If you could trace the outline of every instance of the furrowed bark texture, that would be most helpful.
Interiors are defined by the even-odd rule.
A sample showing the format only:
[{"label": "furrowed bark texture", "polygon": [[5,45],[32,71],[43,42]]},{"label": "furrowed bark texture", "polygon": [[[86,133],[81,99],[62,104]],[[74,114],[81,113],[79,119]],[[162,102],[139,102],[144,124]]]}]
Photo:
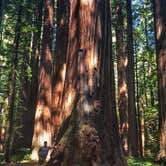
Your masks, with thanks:
[{"label": "furrowed bark texture", "polygon": [[161,159],[166,158],[166,1],[162,0],[154,0],[154,7],[155,21],[156,41],[157,62],[158,82],[158,87],[159,107],[159,138],[160,150],[158,155],[158,159]]},{"label": "furrowed bark texture", "polygon": [[50,72],[51,74],[52,58],[51,52],[52,40],[53,20],[53,1],[51,0],[45,0],[44,3],[45,7],[44,22],[43,33],[42,44],[42,48],[41,63],[39,71],[38,88],[37,107],[36,105],[35,121],[33,138],[32,145],[32,159],[36,160],[37,158],[38,160],[38,151],[40,146],[42,146],[44,141],[47,141],[50,146],[52,143],[51,139],[52,135],[51,130],[51,77]]},{"label": "furrowed bark texture", "polygon": [[123,151],[126,156],[128,153],[128,97],[127,82],[126,73],[127,61],[127,57],[125,51],[126,45],[125,47],[124,38],[124,31],[123,18],[122,5],[122,1],[119,1],[117,5],[117,23],[118,23],[116,31],[116,36],[117,54],[117,61],[118,79],[118,105],[120,120],[120,133]]},{"label": "furrowed bark texture", "polygon": [[61,109],[63,118],[63,124],[57,136],[56,140],[57,148],[51,155],[51,159],[47,164],[48,166],[59,165],[79,165],[83,166],[98,165],[112,165],[123,166],[127,164],[123,157],[120,146],[116,113],[115,102],[113,68],[113,63],[111,53],[111,33],[110,24],[111,20],[110,15],[110,5],[108,0],[97,1],[73,0],[70,4],[70,13],[69,26],[68,45],[66,67],[66,75],[62,100],[62,105]]},{"label": "furrowed bark texture", "polygon": [[135,82],[134,63],[134,56],[133,43],[133,39],[132,20],[132,15],[131,4],[131,0],[127,0],[126,2],[127,16],[127,51],[128,57],[127,74],[127,78],[128,96],[128,110],[129,126],[128,139],[129,149],[129,153],[135,157],[138,157],[138,136],[137,119],[136,115],[135,96]]}]

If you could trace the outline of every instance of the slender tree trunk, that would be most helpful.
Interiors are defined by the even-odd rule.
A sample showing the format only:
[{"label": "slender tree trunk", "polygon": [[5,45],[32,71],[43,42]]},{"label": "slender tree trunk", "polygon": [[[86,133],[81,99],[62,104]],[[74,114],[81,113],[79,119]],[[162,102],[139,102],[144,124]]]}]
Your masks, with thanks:
[{"label": "slender tree trunk", "polygon": [[144,157],[145,155],[145,119],[144,121],[145,111],[146,99],[143,95],[140,99],[140,130],[141,142],[140,147],[141,145],[141,156]]},{"label": "slender tree trunk", "polygon": [[[144,77],[144,82],[145,96],[145,102],[147,107],[148,107],[148,103],[147,90],[147,84],[146,81],[147,83],[146,79],[147,75],[146,77],[146,71],[145,62],[147,61],[145,56],[144,58],[143,56],[143,63]],[[146,49],[148,54],[149,54],[149,43],[148,36],[148,32],[147,25],[148,27],[147,23],[147,19],[146,17],[144,22],[145,26],[145,45],[146,43],[145,48]]]},{"label": "slender tree trunk", "polygon": [[4,105],[2,109],[1,125],[0,132],[0,152],[4,152],[5,139],[6,131],[6,117],[8,110],[9,104],[8,106],[9,102],[9,98],[7,96],[5,99]]},{"label": "slender tree trunk", "polygon": [[66,76],[64,88],[68,90],[68,95],[64,94],[62,102],[66,102],[61,109],[65,112],[64,122],[60,131],[59,132],[59,136],[55,142],[58,143],[57,148],[52,154],[52,158],[47,165],[81,165],[85,166],[96,165],[127,165],[122,155],[119,138],[117,120],[115,109],[115,102],[113,78],[113,65],[110,46],[111,48],[110,9],[109,1],[104,0],[102,1],[83,1],[73,0],[70,6],[70,15],[67,60]]},{"label": "slender tree trunk", "polygon": [[155,107],[155,98],[153,86],[151,84],[150,88],[150,92],[151,100],[151,107]]},{"label": "slender tree trunk", "polygon": [[4,7],[5,7],[4,2],[5,4],[7,3],[3,0],[1,0],[0,5],[0,45],[1,47],[2,39],[3,25],[3,21]]},{"label": "slender tree trunk", "polygon": [[[10,161],[9,156],[10,158],[10,146],[12,135],[13,121],[14,111],[15,93],[16,78],[16,74],[18,62],[18,56],[19,42],[20,38],[21,22],[21,17],[22,9],[21,4],[18,9],[18,15],[17,19],[16,28],[15,32],[16,32],[14,41],[13,45],[14,45],[13,51],[14,49],[13,61],[12,61],[13,63],[11,67],[11,72],[9,74],[9,87],[8,91],[9,97],[9,110],[7,120],[7,126],[5,138],[5,142],[4,157],[5,161],[8,162]],[[22,3],[22,0],[20,0],[20,3]]]},{"label": "slender tree trunk", "polygon": [[141,134],[142,136],[141,131],[141,118],[140,103],[139,88],[139,83],[138,78],[139,80],[138,73],[138,53],[136,51],[136,47],[138,46],[135,46],[136,63],[136,97],[137,105],[138,119],[138,129],[139,133],[138,136],[139,134],[138,138],[139,144],[138,142],[139,148],[140,156],[143,157],[143,150],[142,143],[142,139]]},{"label": "slender tree trunk", "polygon": [[135,80],[134,67],[134,60],[133,41],[133,37],[132,20],[131,1],[132,0],[128,0],[126,1],[127,15],[127,47],[128,57],[127,74],[127,78],[128,96],[128,103],[129,127],[129,151],[134,157],[138,157],[138,137],[137,120],[136,116],[135,97],[135,85],[134,78]]},{"label": "slender tree trunk", "polygon": [[120,1],[117,5],[117,13],[118,17],[117,22],[118,24],[116,32],[116,36],[117,52],[117,60],[118,66],[117,64],[118,70],[118,100],[120,120],[120,133],[123,150],[126,155],[128,154],[128,97],[126,76],[126,72],[127,58],[125,54],[125,46],[123,42],[124,38],[124,31],[123,20],[122,5],[122,1],[120,0]]},{"label": "slender tree trunk", "polygon": [[159,142],[160,146],[160,150],[158,155],[158,159],[162,159],[166,157],[166,1],[164,0],[154,0],[154,7],[155,19],[156,43],[157,60],[157,64],[158,82],[158,86],[159,108],[159,134],[160,140]]},{"label": "slender tree trunk", "polygon": [[42,45],[42,52],[40,69],[39,74],[38,86],[37,103],[35,117],[35,121],[33,138],[32,147],[32,159],[36,160],[37,158],[38,160],[38,151],[40,146],[42,146],[44,141],[47,141],[49,146],[50,145],[52,144],[51,139],[51,74],[50,76],[52,61],[51,48],[52,44],[52,40],[53,20],[53,1],[51,0],[44,0],[45,4],[44,5],[45,9],[44,20],[43,34]]},{"label": "slender tree trunk", "polygon": [[3,8],[4,0],[1,0],[0,5],[0,30],[1,28],[2,21],[3,13]]}]

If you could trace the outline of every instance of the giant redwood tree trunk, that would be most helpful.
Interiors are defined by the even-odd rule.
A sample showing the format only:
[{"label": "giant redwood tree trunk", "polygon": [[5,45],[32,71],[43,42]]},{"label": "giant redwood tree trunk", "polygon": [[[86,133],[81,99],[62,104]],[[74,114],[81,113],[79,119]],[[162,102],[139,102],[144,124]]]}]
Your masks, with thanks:
[{"label": "giant redwood tree trunk", "polygon": [[51,76],[50,76],[52,61],[51,52],[52,40],[53,20],[53,1],[51,0],[45,0],[44,3],[45,10],[44,19],[43,35],[42,44],[42,50],[40,70],[39,72],[37,101],[35,117],[34,131],[32,145],[32,159],[38,159],[38,150],[40,146],[42,146],[44,141],[48,141],[48,145],[51,145],[51,98]]},{"label": "giant redwood tree trunk", "polygon": [[57,148],[51,155],[51,160],[46,164],[51,166],[56,165],[80,165],[84,166],[97,165],[127,165],[122,155],[120,145],[115,107],[113,76],[113,65],[111,54],[110,14],[109,1],[105,0],[100,1],[96,0],[92,1],[72,0],[70,6],[69,32],[68,39],[68,45],[66,65],[66,74],[61,111],[65,114],[63,118],[63,125],[59,132],[56,140]]},{"label": "giant redwood tree trunk", "polygon": [[157,61],[158,85],[159,91],[158,89],[159,105],[159,134],[160,140],[159,145],[160,143],[160,149],[158,157],[160,159],[162,159],[166,157],[166,1],[164,0],[154,0],[154,6],[155,20],[156,40]]},{"label": "giant redwood tree trunk", "polygon": [[128,95],[127,88],[126,71],[127,61],[127,57],[125,54],[125,47],[126,47],[124,43],[124,31],[123,18],[122,5],[122,1],[120,0],[119,1],[117,4],[117,23],[116,36],[117,54],[117,61],[118,79],[118,101],[120,121],[120,132],[122,145],[124,153],[127,154],[128,152]]},{"label": "giant redwood tree trunk", "polygon": [[132,20],[132,15],[131,4],[131,0],[127,0],[126,2],[127,16],[127,49],[128,57],[127,74],[127,78],[128,96],[128,107],[129,125],[129,151],[134,157],[138,157],[138,135],[137,120],[136,116],[135,97],[135,82],[134,63],[134,58],[133,43],[133,39]]},{"label": "giant redwood tree trunk", "polygon": [[63,91],[64,84],[65,80],[66,68],[66,61],[67,47],[68,39],[69,19],[69,1],[67,0],[58,0],[57,3],[57,22],[56,41],[56,51],[54,59],[53,68],[53,74],[52,101],[52,133],[54,133],[54,134],[52,138],[53,140],[58,130],[62,123],[62,119],[61,117],[62,115],[60,111]]}]

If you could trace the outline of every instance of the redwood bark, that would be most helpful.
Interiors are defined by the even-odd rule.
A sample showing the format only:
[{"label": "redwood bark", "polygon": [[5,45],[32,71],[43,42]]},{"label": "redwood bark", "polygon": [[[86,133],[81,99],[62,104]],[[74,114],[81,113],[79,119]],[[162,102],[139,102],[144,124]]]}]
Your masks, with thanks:
[{"label": "redwood bark", "polygon": [[66,71],[66,63],[67,45],[68,41],[69,21],[69,1],[67,0],[58,0],[57,3],[57,21],[56,40],[56,47],[54,60],[53,73],[52,101],[52,131],[53,135],[52,139],[54,139],[56,135],[58,130],[62,123],[61,116],[62,116],[60,111],[61,109],[61,104],[63,91],[65,79]]},{"label": "redwood bark", "polygon": [[125,54],[125,49],[126,47],[124,43],[124,31],[123,18],[122,5],[122,1],[120,0],[117,5],[117,24],[116,35],[117,53],[117,61],[118,79],[118,105],[120,120],[120,133],[123,150],[126,155],[128,154],[128,97],[127,84],[126,73],[127,61],[127,57]]},{"label": "redwood bark", "polygon": [[81,1],[73,0],[70,6],[70,15],[67,60],[66,76],[64,89],[68,91],[63,96],[62,110],[65,114],[63,118],[64,122],[56,140],[57,148],[52,154],[52,158],[47,165],[81,165],[85,166],[96,165],[127,165],[122,155],[119,138],[115,105],[113,77],[113,65],[110,46],[111,48],[110,9],[109,1],[104,0],[100,1]]},{"label": "redwood bark", "polygon": [[160,150],[158,155],[158,159],[162,159],[166,157],[166,1],[162,0],[154,0],[154,4],[155,24],[155,28],[156,34],[155,32],[156,40],[156,45],[157,61],[157,65],[158,83],[158,88],[159,108],[159,140]]},{"label": "redwood bark", "polygon": [[41,53],[41,35],[42,21],[42,17],[43,11],[42,13],[43,7],[43,0],[37,0],[36,2],[35,0],[35,5],[36,5],[34,9],[34,20],[35,20],[33,24],[36,29],[35,34],[34,32],[33,37],[32,52],[31,63],[32,73],[30,89],[30,96],[29,107],[29,111],[31,114],[27,117],[27,121],[29,121],[29,133],[31,141],[31,146],[32,144],[32,140],[34,127],[35,113],[37,99],[37,95],[36,95],[38,91],[38,80],[39,60]]},{"label": "redwood bark", "polygon": [[137,120],[136,116],[135,97],[135,82],[134,63],[134,59],[133,42],[133,38],[132,19],[132,15],[131,4],[131,0],[127,0],[126,2],[127,16],[127,50],[128,56],[127,75],[127,80],[128,98],[128,104],[129,128],[129,153],[135,157],[138,157],[138,135]]},{"label": "redwood bark", "polygon": [[44,141],[48,141],[48,145],[52,145],[51,138],[51,88],[51,75],[50,75],[52,63],[52,57],[51,52],[52,40],[53,20],[53,1],[51,0],[45,0],[44,3],[45,10],[44,17],[43,37],[42,40],[42,48],[41,63],[39,73],[38,86],[37,103],[35,117],[35,121],[33,138],[32,147],[32,158],[34,159],[38,159],[38,150],[40,146],[42,146]]}]

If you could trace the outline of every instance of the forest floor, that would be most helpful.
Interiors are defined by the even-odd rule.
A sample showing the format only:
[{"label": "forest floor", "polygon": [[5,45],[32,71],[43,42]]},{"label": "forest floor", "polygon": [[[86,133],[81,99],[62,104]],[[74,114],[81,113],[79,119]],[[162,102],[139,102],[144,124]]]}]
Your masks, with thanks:
[{"label": "forest floor", "polygon": [[32,162],[29,162],[25,163],[14,163],[6,164],[8,163],[0,164],[0,166],[38,166],[38,163],[34,162],[36,163]]},{"label": "forest floor", "polygon": [[[12,155],[12,158],[11,163],[4,163],[2,154],[0,154],[0,166],[38,166],[38,163],[34,161],[30,160],[30,154],[26,154],[25,156],[27,157],[25,157],[21,156],[21,158],[19,154],[19,156],[15,156],[13,157]],[[153,159],[152,158],[140,159],[136,159],[132,157],[128,158],[126,158],[128,162],[128,165],[131,166],[166,166],[166,164],[159,164],[155,163]],[[26,161],[25,159],[26,158]]]}]

